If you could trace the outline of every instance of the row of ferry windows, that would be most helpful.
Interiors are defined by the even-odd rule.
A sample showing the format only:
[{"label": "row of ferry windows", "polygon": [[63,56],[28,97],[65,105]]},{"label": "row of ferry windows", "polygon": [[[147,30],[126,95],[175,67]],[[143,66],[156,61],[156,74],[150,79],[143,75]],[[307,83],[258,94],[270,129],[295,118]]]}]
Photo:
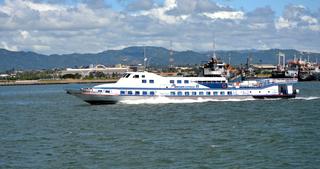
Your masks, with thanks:
[{"label": "row of ferry windows", "polygon": [[150,92],[144,91],[126,91],[128,92],[124,91],[120,91],[120,95],[127,95],[125,94],[130,95],[141,95],[139,94],[146,95],[151,95],[151,96],[155,94],[155,92],[153,91],[148,91]]},{"label": "row of ferry windows", "polygon": [[[193,95],[191,96],[201,95],[199,96],[205,95],[209,96],[212,95],[223,95],[227,94],[223,91],[224,92],[216,92],[218,91],[210,92],[211,91],[204,92],[200,91],[202,92],[187,92],[189,91],[185,92],[180,91],[176,92],[173,91],[169,93],[171,94],[169,95],[173,96],[178,95],[176,96],[181,96],[183,95],[188,96]],[[232,93],[233,92],[229,91],[228,90],[227,95],[232,95]]]},{"label": "row of ferry windows", "polygon": [[[183,81],[185,84],[189,84],[189,80],[185,80]],[[182,82],[182,80],[177,80],[176,83],[181,84]],[[175,80],[170,80],[170,83],[173,84],[175,83]]]},{"label": "row of ferry windows", "polygon": [[[143,83],[147,83],[147,80],[143,79],[142,82]],[[148,82],[153,84],[154,82],[154,80],[148,80],[150,81]]]},{"label": "row of ferry windows", "polygon": [[[224,95],[227,93],[225,92],[215,92],[217,91],[211,92],[210,91],[204,92],[190,92],[186,91],[186,92],[179,91],[177,92],[173,91],[169,93],[171,94],[169,95],[174,96],[190,96],[190,95],[194,96],[198,95],[201,96],[208,95],[206,96],[215,95]],[[126,91],[120,91],[120,95],[142,95],[151,95],[151,96],[155,94],[155,92],[153,91]],[[228,90],[227,95],[232,95],[232,92]]]}]

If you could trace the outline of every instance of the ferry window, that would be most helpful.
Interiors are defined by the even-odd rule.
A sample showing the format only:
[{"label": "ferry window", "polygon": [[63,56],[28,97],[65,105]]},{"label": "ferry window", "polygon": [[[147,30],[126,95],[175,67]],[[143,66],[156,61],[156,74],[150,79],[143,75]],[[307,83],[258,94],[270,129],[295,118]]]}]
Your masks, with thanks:
[{"label": "ferry window", "polygon": [[141,75],[142,78],[145,78],[145,75]]},{"label": "ferry window", "polygon": [[170,80],[170,83],[173,84],[174,82],[174,80]]},{"label": "ferry window", "polygon": [[213,95],[218,95],[218,92],[214,91],[216,92],[213,92]]},{"label": "ferry window", "polygon": [[177,83],[180,84],[183,82],[181,80],[177,80]]},{"label": "ferry window", "polygon": [[135,91],[135,95],[140,95],[140,92],[139,91]]},{"label": "ferry window", "polygon": [[184,80],[184,83],[187,84],[189,83],[189,80]]},{"label": "ferry window", "polygon": [[170,92],[170,95],[174,96],[175,94],[175,92]]},{"label": "ferry window", "polygon": [[124,78],[127,74],[125,73],[121,76]]},{"label": "ferry window", "polygon": [[225,92],[220,92],[220,95],[225,95]]},{"label": "ferry window", "polygon": [[129,73],[124,77],[127,78],[130,76],[130,73]]},{"label": "ferry window", "polygon": [[110,93],[110,90],[106,90],[105,93]]},{"label": "ferry window", "polygon": [[206,92],[206,95],[210,95],[210,92]]},{"label": "ferry window", "polygon": [[147,95],[147,91],[143,91],[142,93],[143,95]]},{"label": "ferry window", "polygon": [[267,92],[270,93],[270,91]]},{"label": "ferry window", "polygon": [[120,91],[120,95],[125,95],[125,91]]},{"label": "ferry window", "polygon": [[154,80],[149,80],[149,83],[154,83]]},{"label": "ferry window", "polygon": [[192,92],[192,95],[196,95],[196,92]]},{"label": "ferry window", "polygon": [[230,91],[227,92],[228,95],[232,95],[232,92]]},{"label": "ferry window", "polygon": [[188,96],[190,95],[189,92],[185,92],[185,95]]},{"label": "ferry window", "polygon": [[133,94],[132,91],[128,91],[128,95],[132,95]]},{"label": "ferry window", "polygon": [[147,83],[147,81],[146,80],[142,80],[142,83]]},{"label": "ferry window", "polygon": [[139,75],[134,75],[133,78],[139,78]]},{"label": "ferry window", "polygon": [[179,91],[177,94],[179,95],[177,96],[182,96],[182,92]]},{"label": "ferry window", "polygon": [[154,96],[153,95],[156,93],[154,91],[150,91],[150,95]]},{"label": "ferry window", "polygon": [[199,92],[199,95],[204,95],[204,92]]},{"label": "ferry window", "polygon": [[261,91],[258,92],[261,93]]},{"label": "ferry window", "polygon": [[98,92],[102,92],[102,90],[98,90]]}]

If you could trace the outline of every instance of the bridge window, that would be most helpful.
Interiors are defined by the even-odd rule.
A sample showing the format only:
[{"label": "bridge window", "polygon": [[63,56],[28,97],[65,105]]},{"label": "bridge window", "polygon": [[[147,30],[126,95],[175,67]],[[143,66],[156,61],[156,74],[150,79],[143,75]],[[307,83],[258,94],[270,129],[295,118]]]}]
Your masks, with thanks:
[{"label": "bridge window", "polygon": [[110,93],[110,90],[106,90],[105,93]]},{"label": "bridge window", "polygon": [[129,73],[124,77],[127,78],[132,74]]},{"label": "bridge window", "polygon": [[189,84],[189,80],[184,80],[185,85],[186,84]]},{"label": "bridge window", "polygon": [[219,92],[215,91],[214,90],[213,95],[218,95],[218,93]]},{"label": "bridge window", "polygon": [[145,75],[141,75],[142,78],[145,78]]},{"label": "bridge window", "polygon": [[133,78],[139,78],[139,75],[134,75]]},{"label": "bridge window", "polygon": [[170,95],[173,96],[175,95],[175,92],[170,92]]},{"label": "bridge window", "polygon": [[150,91],[150,95],[152,96],[156,93],[154,91]]},{"label": "bridge window", "polygon": [[149,80],[149,83],[154,83],[154,80]]},{"label": "bridge window", "polygon": [[120,91],[120,95],[125,95],[125,91]]},{"label": "bridge window", "polygon": [[193,94],[195,97],[196,93],[197,92],[192,92],[192,96]]},{"label": "bridge window", "polygon": [[147,95],[147,91],[143,91],[142,93],[143,95]]},{"label": "bridge window", "polygon": [[189,92],[185,92],[185,95],[188,96],[190,95]]},{"label": "bridge window", "polygon": [[174,84],[174,80],[170,80],[170,83],[173,84]]},{"label": "bridge window", "polygon": [[199,95],[204,95],[204,92],[199,92]]},{"label": "bridge window", "polygon": [[135,91],[135,95],[140,95],[140,91]]},{"label": "bridge window", "polygon": [[142,80],[142,83],[147,83],[147,81],[146,80]]},{"label": "bridge window", "polygon": [[180,90],[178,93],[178,96],[182,96],[182,92]]},{"label": "bridge window", "polygon": [[206,92],[206,95],[210,95],[210,92]]},{"label": "bridge window", "polygon": [[128,95],[132,95],[134,93],[132,91],[128,91]]}]

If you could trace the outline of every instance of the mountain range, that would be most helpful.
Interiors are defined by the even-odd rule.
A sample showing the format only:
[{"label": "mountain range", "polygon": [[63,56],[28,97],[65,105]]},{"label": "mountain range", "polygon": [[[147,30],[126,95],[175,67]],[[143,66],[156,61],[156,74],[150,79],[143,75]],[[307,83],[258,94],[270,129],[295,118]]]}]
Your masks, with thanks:
[{"label": "mountain range", "polygon": [[[144,47],[148,61],[148,65],[153,66],[166,66],[169,64],[170,50],[160,47],[149,46],[145,47],[137,46],[130,47],[119,50],[109,50],[98,53],[91,53],[81,54],[77,53],[69,54],[65,54],[57,55],[59,54],[46,55],[33,52],[19,51],[9,51],[4,49],[0,49],[0,71],[4,71],[12,69],[19,70],[34,70],[43,69],[62,68],[82,66],[86,66],[92,64],[101,64],[109,66],[121,63],[121,64],[132,65],[143,64],[144,56]],[[281,52],[286,55],[286,60],[293,59],[294,56],[306,59],[309,57],[311,61],[319,60],[320,56],[320,53],[307,53],[292,49],[280,49],[258,50],[250,50],[216,51],[216,55],[227,63],[230,61],[232,65],[245,64],[249,55],[252,59],[252,63],[275,64],[278,62],[278,53]],[[189,65],[202,64],[208,61],[209,58],[213,56],[213,51],[206,52],[184,51],[173,51],[174,65]]]}]

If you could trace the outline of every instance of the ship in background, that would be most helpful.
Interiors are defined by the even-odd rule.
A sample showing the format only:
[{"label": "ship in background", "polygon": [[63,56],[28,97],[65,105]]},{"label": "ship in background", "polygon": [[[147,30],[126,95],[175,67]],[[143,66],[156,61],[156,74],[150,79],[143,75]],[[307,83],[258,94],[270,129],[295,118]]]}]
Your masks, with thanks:
[{"label": "ship in background", "polygon": [[293,60],[289,60],[287,64],[285,62],[285,56],[283,53],[279,52],[279,58],[278,62],[277,69],[272,72],[272,78],[298,78],[299,81],[307,81],[320,80],[320,65],[316,62],[310,62],[308,58],[308,60],[304,60],[301,58],[297,59],[295,56]]}]

